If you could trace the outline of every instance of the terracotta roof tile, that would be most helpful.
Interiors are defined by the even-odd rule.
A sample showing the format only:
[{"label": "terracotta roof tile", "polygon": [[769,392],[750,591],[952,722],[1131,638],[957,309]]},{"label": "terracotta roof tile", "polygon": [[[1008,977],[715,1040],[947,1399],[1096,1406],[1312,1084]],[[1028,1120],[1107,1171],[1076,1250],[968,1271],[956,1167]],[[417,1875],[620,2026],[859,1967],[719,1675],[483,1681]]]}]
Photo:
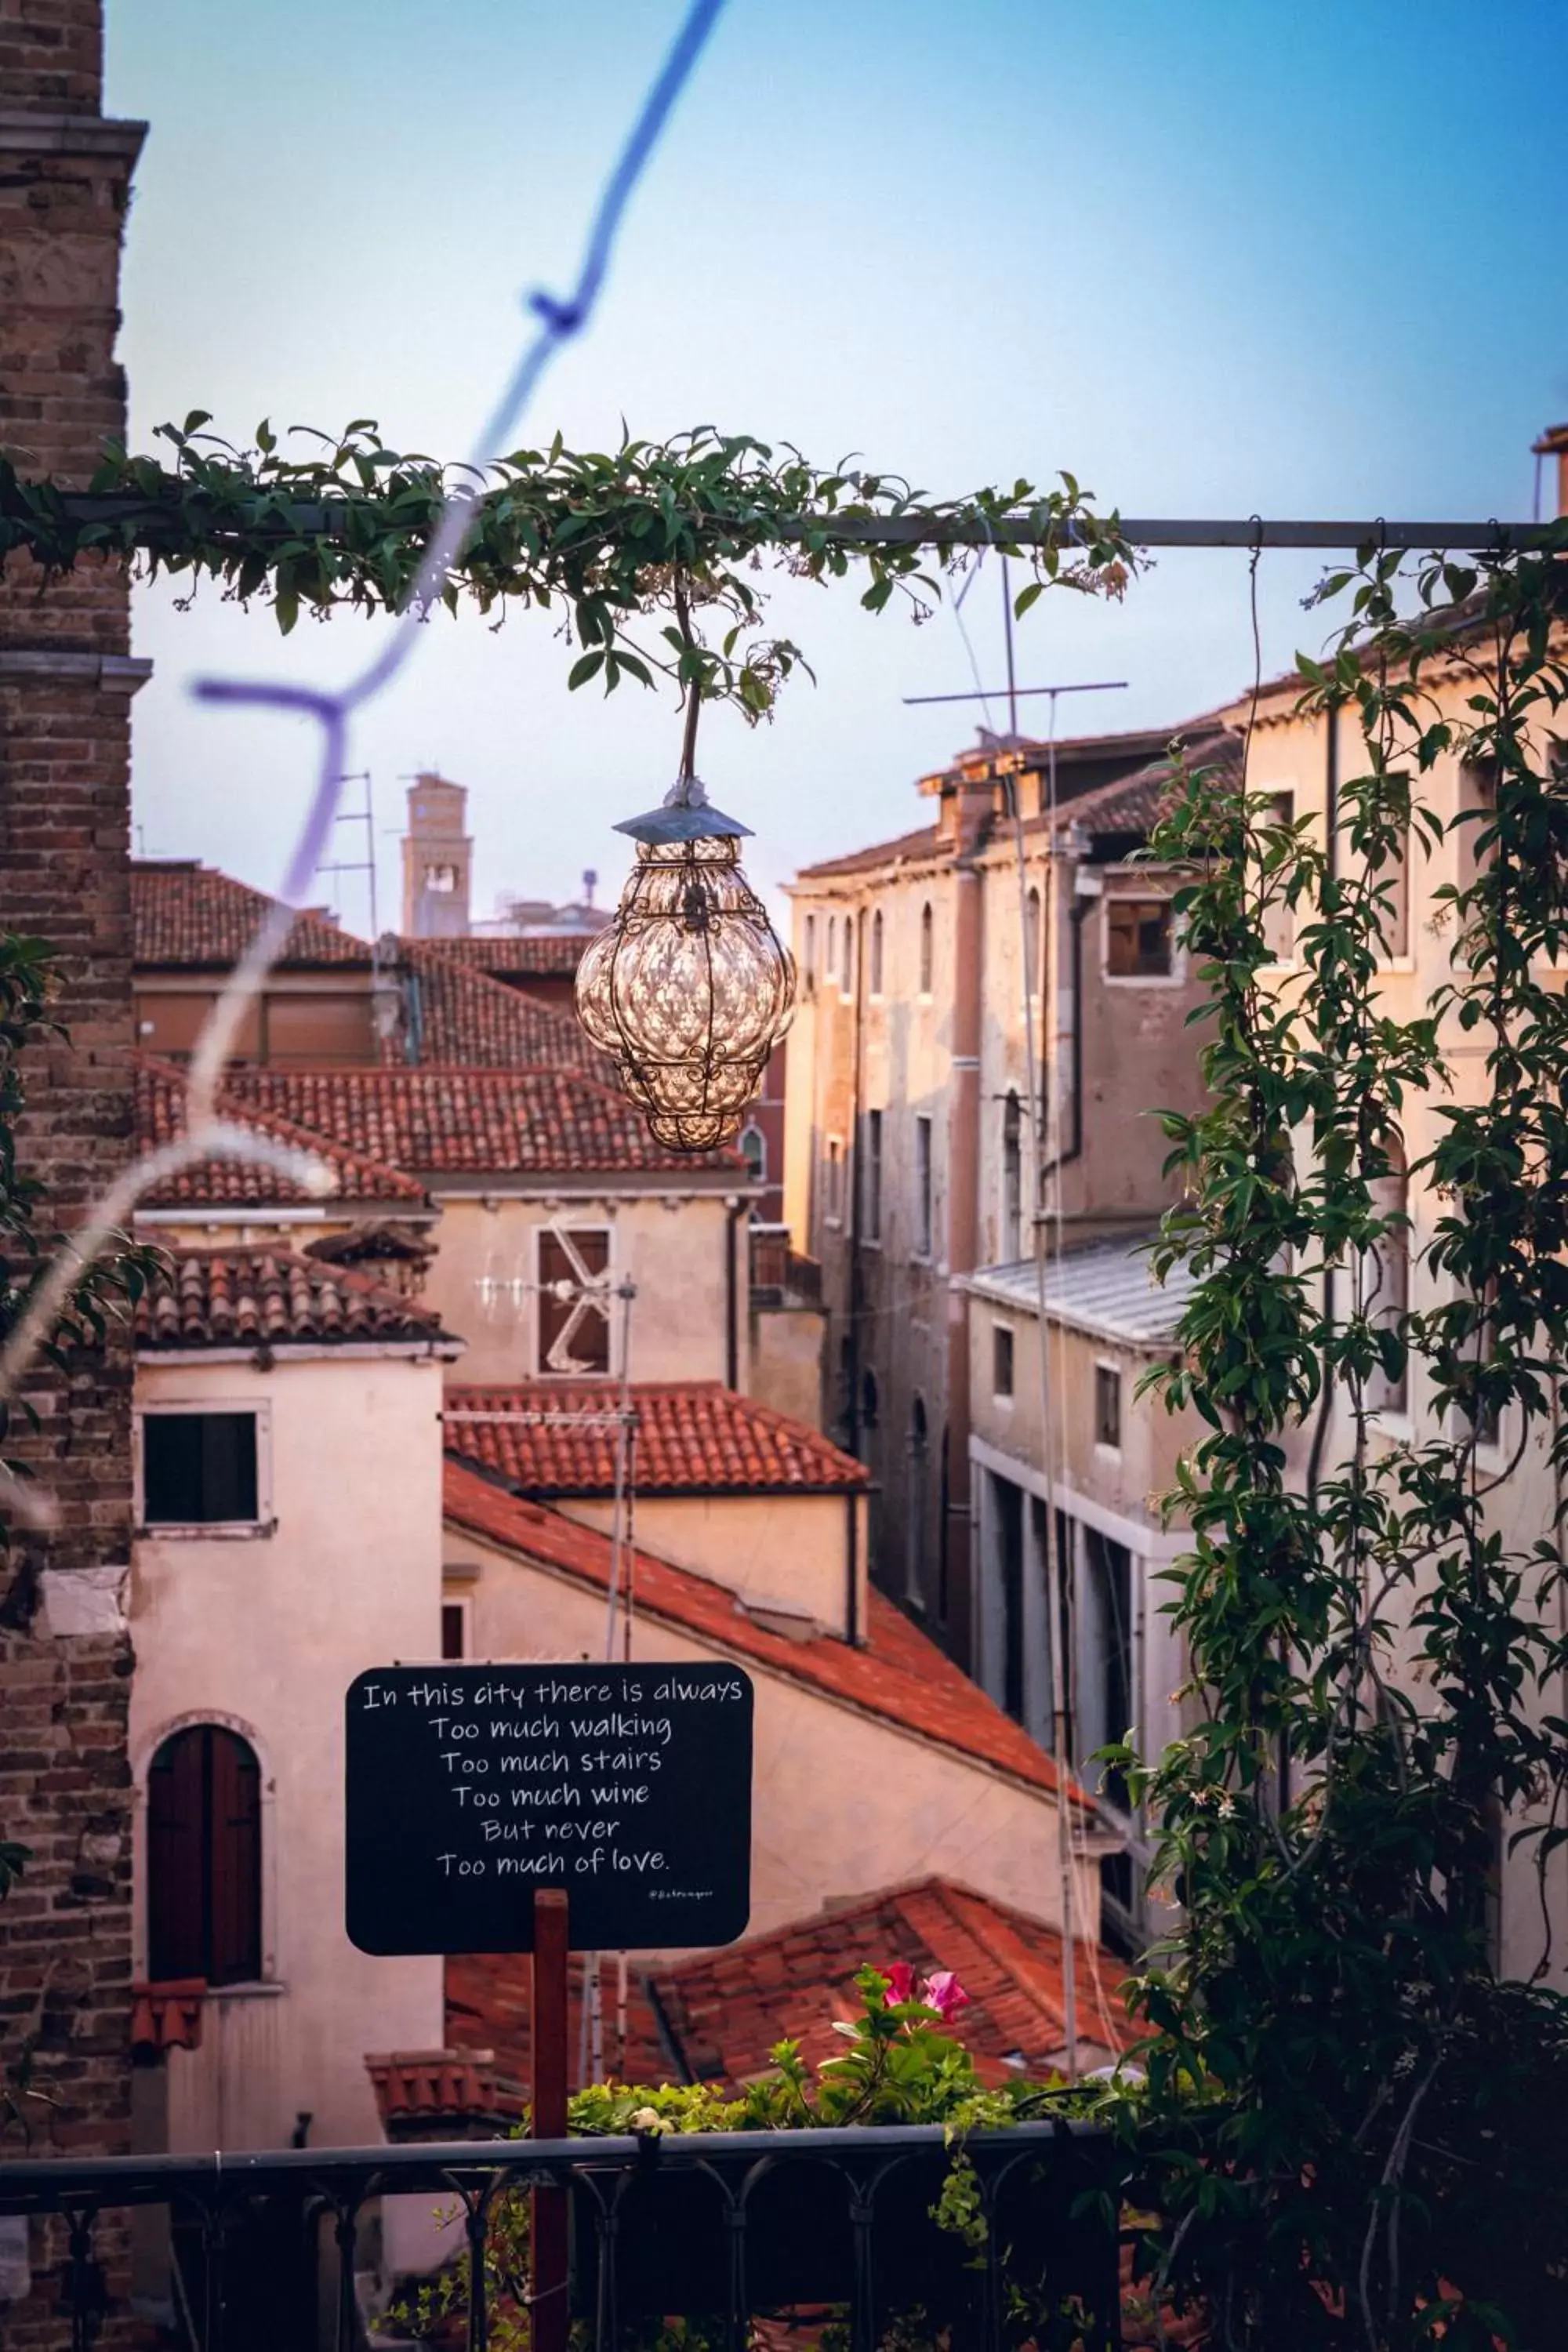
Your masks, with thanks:
[{"label": "terracotta roof tile", "polygon": [[[770,1671],[1042,1790],[1054,1791],[1058,1780],[1051,1759],[914,1624],[874,1589],[868,1596],[867,1639],[859,1647],[822,1633],[803,1640],[773,1633],[750,1616],[730,1589],[638,1550],[634,1557],[638,1614]],[[469,1531],[596,1590],[608,1589],[612,1546],[607,1538],[541,1503],[507,1494],[471,1467],[448,1457],[445,1471],[445,1508],[449,1518]]]},{"label": "terracotta roof tile", "polygon": [[483,1174],[710,1169],[741,1171],[744,1164],[732,1150],[687,1156],[659,1147],[629,1099],[575,1070],[534,1067],[517,1069],[336,1067],[330,1069],[241,1069],[227,1078],[228,1099],[289,1118],[355,1151],[406,1171]]},{"label": "terracotta roof tile", "polygon": [[[428,1206],[426,1192],[415,1179],[275,1114],[237,1102],[226,1091],[219,1102],[224,1116],[274,1142],[310,1151],[328,1165],[336,1180],[335,1200],[405,1203],[413,1208]],[[167,1178],[142,1201],[144,1207],[296,1205],[314,1197],[263,1163],[216,1159],[195,1163]],[[137,1149],[143,1151],[177,1139],[185,1130],[187,1080],[179,1067],[148,1057],[135,1057],[135,1129]]]},{"label": "terracotta roof tile", "polygon": [[[986,2082],[996,2084],[1017,2073],[1039,2076],[1066,2054],[1064,1941],[1058,1930],[950,1880],[934,1877],[884,1891],[728,1948],[654,1970],[649,1984],[687,2079],[716,2079],[735,2089],[769,2068],[771,2048],[784,2036],[797,2040],[808,2063],[817,2064],[840,2046],[832,2025],[860,2008],[854,1980],[858,1968],[908,1962],[919,1979],[942,1969],[954,1971],[971,2000],[949,2028],[972,2052]],[[1087,2043],[1112,2057],[1132,2038],[1118,1992],[1127,1965],[1107,1951],[1079,1945],[1076,1955],[1080,2060]]]},{"label": "terracotta roof tile", "polygon": [[470,970],[500,979],[572,976],[595,933],[584,931],[530,937],[466,937],[432,941],[405,938],[398,942],[405,957],[416,950],[439,955]]},{"label": "terracotta roof tile", "polygon": [[806,882],[867,871],[887,865],[924,860],[937,855],[938,833],[935,824],[918,829],[895,839],[800,868],[796,881]]},{"label": "terracotta roof tile", "polygon": [[[468,944],[459,941],[438,947],[416,941],[404,945],[404,960],[416,983],[418,1008],[417,1064],[495,1068],[556,1066],[575,1069],[618,1091],[614,1065],[592,1045],[572,1012],[543,1004],[452,957],[448,947]],[[387,1039],[382,1059],[391,1066],[404,1066],[404,1037]]]},{"label": "terracotta roof tile", "polygon": [[[629,1395],[636,1412],[636,1484],[639,1495],[839,1493],[866,1486],[868,1470],[808,1425],[740,1395],[719,1382],[633,1383]],[[447,1389],[445,1416],[447,1449],[529,1496],[613,1495],[616,1485],[616,1431],[608,1425],[565,1426],[504,1419],[468,1421],[456,1415],[602,1415],[614,1410],[618,1392],[605,1383],[547,1381],[499,1389]]]},{"label": "terracotta roof tile", "polygon": [[[730,1947],[632,1977],[626,2052],[607,2052],[614,2074],[641,2084],[679,2079],[719,2081],[733,2090],[769,2069],[771,2048],[784,2036],[799,2041],[813,2065],[840,2046],[832,2023],[858,2012],[857,1969],[904,1960],[921,1977],[952,1968],[972,1998],[951,2028],[971,2051],[986,2083],[1001,2083],[1020,2070],[1037,2078],[1065,2053],[1063,1943],[1058,1931],[948,1879],[933,1878],[881,1891]],[[504,2085],[531,2079],[529,1963],[516,1955],[467,1955],[447,1959],[446,1974],[447,2032],[456,2050],[471,2047]],[[1079,1946],[1077,1972],[1080,2061],[1125,2048],[1132,2033],[1118,1993],[1127,1965],[1110,1953]],[[581,1965],[574,1964],[572,2050],[575,2051]],[[614,1999],[605,2001],[605,2038],[611,2038]]]},{"label": "terracotta roof tile", "polygon": [[[1093,836],[1147,835],[1163,814],[1178,774],[1169,752],[1129,776],[1098,786],[1058,808],[1057,821],[1059,830],[1075,825]],[[1234,730],[1205,721],[1190,731],[1177,731],[1183,744],[1185,770],[1215,767],[1233,773],[1239,772],[1242,740]],[[1037,820],[1031,831],[1049,820]]]},{"label": "terracotta roof tile", "polygon": [[305,1344],[450,1341],[435,1315],[351,1272],[277,1250],[181,1252],[167,1262],[137,1305],[134,1318],[135,1346],[142,1354],[205,1348],[284,1347]]},{"label": "terracotta roof tile", "polygon": [[[272,904],[266,895],[196,861],[145,861],[132,864],[132,955],[139,966],[230,967],[244,952]],[[297,917],[279,961],[285,965],[370,967],[371,948],[313,911]]]}]

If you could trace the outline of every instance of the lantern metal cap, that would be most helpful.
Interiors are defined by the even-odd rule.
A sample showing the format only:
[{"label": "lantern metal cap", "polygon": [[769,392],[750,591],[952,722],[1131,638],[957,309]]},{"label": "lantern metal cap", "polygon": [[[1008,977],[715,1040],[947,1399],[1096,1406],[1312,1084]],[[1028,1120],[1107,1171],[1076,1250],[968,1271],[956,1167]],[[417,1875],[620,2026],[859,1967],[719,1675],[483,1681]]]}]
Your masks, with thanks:
[{"label": "lantern metal cap", "polygon": [[752,829],[709,803],[701,780],[692,774],[679,777],[658,808],[621,822],[613,828],[642,843],[658,845],[711,837],[751,837]]}]

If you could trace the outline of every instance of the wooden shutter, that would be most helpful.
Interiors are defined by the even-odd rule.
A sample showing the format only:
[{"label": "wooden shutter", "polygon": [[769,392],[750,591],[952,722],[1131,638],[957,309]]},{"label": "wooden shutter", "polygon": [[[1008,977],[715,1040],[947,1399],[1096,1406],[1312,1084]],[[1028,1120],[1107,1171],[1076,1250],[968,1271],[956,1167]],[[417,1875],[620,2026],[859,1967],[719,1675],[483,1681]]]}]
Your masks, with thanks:
[{"label": "wooden shutter", "polygon": [[153,1981],[205,1976],[205,1740],[202,1727],[176,1734],[158,1749],[149,1778],[148,1902],[149,1906],[149,1974]]},{"label": "wooden shutter", "polygon": [[242,1738],[220,1727],[202,1725],[177,1733],[159,1748],[149,1779],[149,1972],[154,1981],[195,1976],[219,1986],[254,1979],[261,1975],[260,1774],[255,1753]]},{"label": "wooden shutter", "polygon": [[231,1732],[215,1727],[210,1731],[211,1753],[209,1832],[210,1871],[209,1982],[219,1985],[255,1979],[261,1976],[260,1780],[257,1759],[247,1742]]}]

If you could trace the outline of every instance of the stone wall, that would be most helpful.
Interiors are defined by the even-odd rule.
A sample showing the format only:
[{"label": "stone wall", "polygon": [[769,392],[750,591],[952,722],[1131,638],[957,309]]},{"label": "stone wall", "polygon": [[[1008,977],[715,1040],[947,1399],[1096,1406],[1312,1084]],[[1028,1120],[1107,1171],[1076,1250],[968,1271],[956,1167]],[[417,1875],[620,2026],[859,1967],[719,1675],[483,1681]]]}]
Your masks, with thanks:
[{"label": "stone wall", "polygon": [[[0,1833],[31,1846],[35,1857],[0,1916],[0,2152],[122,2152],[130,2139],[131,1831],[126,1732],[132,1656],[119,1605],[131,1535],[130,1354],[118,1346],[28,1379],[39,1429],[16,1444],[58,1506],[58,1524],[47,1533],[17,1532],[0,1566]],[[129,588],[121,567],[89,561],[65,581],[45,584],[16,557],[0,580],[0,926],[47,938],[62,958],[58,1016],[70,1034],[29,1054],[22,1161],[47,1187],[47,1222],[68,1226],[126,1160],[130,1150],[129,698],[147,668],[129,656]],[[104,436],[124,432],[124,383],[114,357],[121,231],[142,126],[101,119],[101,0],[0,0],[0,446],[20,471],[84,484]],[[7,2347],[63,2341],[58,2278],[41,2273],[0,2323]],[[122,2283],[117,2242],[107,2242],[110,2297]],[[34,2242],[34,2265],[59,2257],[58,2242]],[[18,2284],[11,2248],[5,2284]]]}]

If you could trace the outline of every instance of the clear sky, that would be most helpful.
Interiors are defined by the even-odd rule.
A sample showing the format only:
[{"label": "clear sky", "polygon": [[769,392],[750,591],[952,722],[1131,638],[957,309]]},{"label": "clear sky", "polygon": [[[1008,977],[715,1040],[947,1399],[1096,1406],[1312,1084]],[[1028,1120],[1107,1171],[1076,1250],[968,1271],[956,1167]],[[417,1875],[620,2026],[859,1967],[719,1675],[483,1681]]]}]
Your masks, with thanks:
[{"label": "clear sky", "polygon": [[[1568,0],[1523,0],[1485,12],[1455,0],[732,0],[637,204],[596,328],[548,378],[527,436],[592,446],[703,422],[795,443],[825,465],[852,451],[938,495],[1069,467],[1104,502],[1145,514],[1528,516],[1540,428],[1568,415],[1568,152],[1562,114]],[[679,13],[677,0],[110,0],[109,110],[151,121],[129,230],[123,306],[134,441],[197,405],[238,440],[261,418],[327,426],[374,415],[395,446],[461,456],[519,343],[524,289],[569,283],[599,179]],[[386,919],[405,775],[426,762],[470,786],[480,912],[499,889],[565,898],[590,864],[615,887],[626,859],[613,821],[650,803],[675,772],[679,727],[666,698],[564,692],[570,656],[545,616],[516,617],[498,635],[471,614],[434,623],[416,663],[359,727],[353,765],[374,771]],[[912,781],[971,738],[973,712],[905,709],[900,698],[971,683],[952,619],[868,618],[851,588],[780,590],[774,618],[805,645],[821,682],[792,685],[771,728],[710,716],[700,763],[714,796],[755,825],[758,879],[919,823]],[[140,593],[136,646],[157,665],[136,706],[135,812],[148,854],[199,856],[265,886],[276,881],[309,779],[311,733],[293,721],[199,710],[187,688],[204,671],[342,677],[365,656],[373,625],[346,616],[280,641],[269,615],[201,595],[188,613],[163,588]],[[1019,632],[1023,681],[1125,677],[1128,693],[1078,700],[1078,728],[1173,724],[1237,691],[1250,672],[1244,556],[1168,554],[1120,609],[1050,593]],[[1265,663],[1279,667],[1322,625],[1299,610],[1312,559],[1264,558]],[[983,579],[964,609],[987,668],[1000,676],[999,591]],[[363,926],[363,892],[350,879],[339,894],[344,920]]]}]

